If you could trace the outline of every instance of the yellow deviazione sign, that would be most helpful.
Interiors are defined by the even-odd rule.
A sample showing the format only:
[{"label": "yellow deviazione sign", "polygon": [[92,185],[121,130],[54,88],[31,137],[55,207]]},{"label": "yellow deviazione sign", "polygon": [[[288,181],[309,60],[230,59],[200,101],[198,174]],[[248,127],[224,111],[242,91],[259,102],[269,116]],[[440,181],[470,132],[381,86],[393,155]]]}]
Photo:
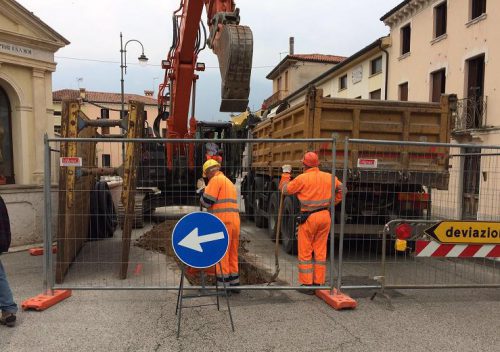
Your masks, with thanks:
[{"label": "yellow deviazione sign", "polygon": [[500,222],[463,221],[443,221],[426,230],[425,233],[431,236],[439,242],[447,244],[489,244],[500,245]]}]

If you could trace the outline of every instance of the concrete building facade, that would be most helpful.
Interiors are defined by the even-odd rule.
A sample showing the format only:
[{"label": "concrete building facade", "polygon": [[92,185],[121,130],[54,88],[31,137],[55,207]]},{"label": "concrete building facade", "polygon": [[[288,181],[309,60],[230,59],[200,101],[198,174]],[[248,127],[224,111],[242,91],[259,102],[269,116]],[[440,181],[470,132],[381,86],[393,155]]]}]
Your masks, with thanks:
[{"label": "concrete building facade", "polygon": [[41,186],[44,178],[44,135],[53,136],[52,74],[56,69],[54,54],[61,48],[69,44],[67,40],[14,0],[0,0],[0,193],[6,202],[11,220],[13,239],[12,246],[41,241],[43,230],[43,194]]},{"label": "concrete building facade", "polygon": [[435,192],[433,203],[444,205],[433,210],[435,215],[445,218],[500,220],[500,206],[492,201],[500,190],[497,180],[500,161],[499,157],[480,155],[488,152],[480,145],[500,145],[500,91],[498,86],[500,73],[500,42],[498,38],[498,20],[500,16],[500,2],[491,0],[406,0],[380,18],[390,29],[392,45],[388,50],[390,59],[389,65],[388,94],[389,99],[420,101],[438,101],[441,94],[458,94],[457,114],[453,122],[453,142],[472,143],[478,146],[474,148],[452,148],[451,171],[450,183],[456,192],[456,198],[450,199],[445,192]]},{"label": "concrete building facade", "polygon": [[323,90],[323,96],[328,97],[354,99],[386,99],[386,87],[387,57],[385,50],[388,46],[390,42],[388,36],[377,40],[323,73],[289,94],[287,101],[291,106],[304,101],[309,86],[314,86]]},{"label": "concrete building facade", "polygon": [[458,117],[463,119],[472,118],[476,121],[465,121],[457,120],[455,126],[457,132],[470,132],[469,135],[462,133],[463,137],[456,135],[459,140],[470,140],[472,133],[478,141],[487,144],[499,143],[500,133],[500,92],[497,86],[500,73],[500,43],[497,38],[498,26],[496,19],[500,18],[500,2],[488,0],[406,0],[381,18],[389,27],[392,46],[388,49],[390,56],[390,68],[388,86],[388,97],[395,100],[401,98],[401,93],[410,101],[436,101],[442,93],[457,94],[458,99],[469,99],[469,104],[484,104],[480,116],[465,116]]},{"label": "concrete building facade", "polygon": [[341,56],[314,54],[289,54],[265,77],[273,81],[273,94],[263,102],[263,108],[271,108],[277,105],[286,98],[293,92],[300,88],[308,82],[322,74],[341,62],[346,58]]}]

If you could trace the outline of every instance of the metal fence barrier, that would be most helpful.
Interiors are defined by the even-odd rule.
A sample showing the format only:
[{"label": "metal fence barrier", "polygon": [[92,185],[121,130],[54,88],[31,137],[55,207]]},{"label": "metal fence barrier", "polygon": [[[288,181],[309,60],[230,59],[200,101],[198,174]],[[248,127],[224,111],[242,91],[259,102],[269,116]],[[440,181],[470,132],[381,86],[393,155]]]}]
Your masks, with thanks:
[{"label": "metal fence barrier", "polygon": [[[500,287],[500,269],[497,261],[486,258],[420,257],[416,255],[417,242],[426,239],[423,229],[443,219],[500,221],[500,147],[450,144],[390,142],[355,139],[340,141],[333,139],[258,139],[230,139],[220,134],[217,139],[178,140],[164,139],[54,138],[45,141],[45,283],[49,289],[112,290],[177,289],[181,271],[168,243],[174,223],[184,214],[200,210],[196,186],[207,151],[208,143],[216,143],[221,151],[223,171],[237,186],[241,221],[240,271],[244,290],[280,290],[299,289],[296,249],[296,217],[300,211],[293,197],[286,198],[280,236],[280,271],[276,281],[267,285],[275,272],[274,243],[280,198],[277,186],[281,173],[278,166],[290,158],[299,161],[304,151],[313,150],[319,153],[323,169],[337,176],[343,183],[343,201],[338,207],[331,207],[332,225],[329,246],[327,281],[323,289],[355,289],[477,287]],[[404,251],[395,251],[395,227],[403,222],[415,227]],[[73,144],[80,160],[67,160],[63,167],[61,159]],[[136,160],[122,160],[122,145],[135,151]],[[166,159],[166,145],[171,145],[173,163],[170,168]],[[192,272],[191,289],[199,289],[198,273]],[[59,190],[51,193],[51,183],[59,183]],[[294,165],[294,176],[301,172],[298,161]],[[57,254],[52,253],[51,244],[57,245]]]},{"label": "metal fence barrier", "polygon": [[[483,288],[500,287],[500,264],[495,258],[487,258],[485,253],[494,246],[472,246],[472,253],[461,252],[463,247],[448,244],[438,245],[425,231],[442,220],[479,221],[500,221],[500,147],[471,145],[392,142],[350,139],[346,141],[343,175],[344,182],[348,185],[347,198],[343,202],[341,218],[338,289],[471,288]],[[395,250],[398,231],[408,231],[403,236],[407,242],[399,251]],[[436,250],[427,257],[422,256],[419,246],[430,244]]]},{"label": "metal fence barrier", "polygon": [[[200,210],[199,196],[196,192],[197,180],[202,176],[202,166],[207,157],[209,143],[216,143],[221,151],[223,172],[234,182],[239,195],[238,204],[241,220],[240,249],[240,272],[242,283],[241,289],[262,290],[276,290],[299,289],[296,250],[296,226],[294,222],[300,210],[294,206],[285,208],[282,233],[287,232],[280,244],[279,276],[269,285],[275,271],[275,229],[279,207],[278,183],[281,175],[281,161],[277,163],[280,167],[253,167],[249,158],[254,144],[269,143],[277,149],[292,145],[302,153],[321,144],[328,144],[330,152],[324,155],[322,166],[335,174],[335,166],[331,159],[334,140],[329,139],[307,140],[253,140],[229,139],[220,134],[217,139],[178,140],[160,139],[56,138],[46,139],[46,229],[46,285],[54,289],[107,290],[178,289],[181,270],[170,245],[170,236],[174,225],[183,215]],[[122,163],[122,145],[135,151],[134,164]],[[333,289],[333,261],[329,261],[326,285],[319,288]],[[191,289],[199,289],[199,271],[187,269],[191,279]],[[165,151],[168,144],[173,148],[173,165],[169,169]],[[75,143],[77,159],[61,159]],[[59,184],[59,189],[50,195],[50,180]],[[51,252],[49,244],[57,246],[57,253]],[[207,278],[209,284],[212,276],[208,269]],[[300,170],[294,167],[294,174]]]}]

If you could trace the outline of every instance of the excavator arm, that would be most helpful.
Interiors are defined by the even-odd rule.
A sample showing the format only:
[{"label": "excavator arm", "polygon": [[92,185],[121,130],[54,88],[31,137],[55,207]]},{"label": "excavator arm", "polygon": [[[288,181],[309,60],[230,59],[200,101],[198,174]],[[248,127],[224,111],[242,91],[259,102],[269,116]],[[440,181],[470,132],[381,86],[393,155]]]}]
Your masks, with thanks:
[{"label": "excavator arm", "polygon": [[[180,6],[174,13],[173,18],[174,28],[173,42],[166,60],[162,61],[162,66],[165,71],[164,81],[160,86],[158,98],[160,115],[167,119],[168,138],[184,138],[193,136],[196,128],[195,105],[196,81],[198,77],[195,71],[203,71],[205,68],[203,64],[197,62],[199,52],[208,45],[218,57],[222,82],[220,112],[241,112],[246,110],[248,102],[253,49],[253,36],[249,27],[239,25],[239,12],[233,0],[181,0]],[[207,13],[209,30],[207,35],[205,26],[201,21],[204,6]],[[172,155],[167,149],[168,163],[170,167]],[[188,118],[190,107],[192,114],[188,124]]]}]

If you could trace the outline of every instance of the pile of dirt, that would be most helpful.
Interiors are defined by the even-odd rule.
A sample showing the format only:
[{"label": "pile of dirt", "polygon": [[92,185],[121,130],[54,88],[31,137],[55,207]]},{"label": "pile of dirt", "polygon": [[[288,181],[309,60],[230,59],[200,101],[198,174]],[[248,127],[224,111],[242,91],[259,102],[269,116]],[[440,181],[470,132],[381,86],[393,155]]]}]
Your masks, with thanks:
[{"label": "pile of dirt", "polygon": [[172,233],[176,223],[176,220],[168,220],[155,226],[149,231],[145,233],[139,238],[138,238],[134,244],[136,246],[151,251],[164,253],[171,257],[175,257],[175,255],[171,243],[171,239]]},{"label": "pile of dirt", "polygon": [[[177,220],[168,220],[158,224],[135,241],[134,245],[143,249],[166,254],[167,256],[175,259],[180,267],[181,263],[174,253],[171,243],[172,233]],[[253,264],[255,260],[249,255],[249,250],[245,247],[251,241],[241,235],[239,246],[240,282],[243,285],[248,285],[263,284],[269,282],[272,275],[265,270],[259,268]],[[200,270],[191,268],[185,269],[185,276],[191,285],[199,286],[201,283]],[[215,285],[215,280],[213,267],[205,270],[205,281],[206,285]]]}]

